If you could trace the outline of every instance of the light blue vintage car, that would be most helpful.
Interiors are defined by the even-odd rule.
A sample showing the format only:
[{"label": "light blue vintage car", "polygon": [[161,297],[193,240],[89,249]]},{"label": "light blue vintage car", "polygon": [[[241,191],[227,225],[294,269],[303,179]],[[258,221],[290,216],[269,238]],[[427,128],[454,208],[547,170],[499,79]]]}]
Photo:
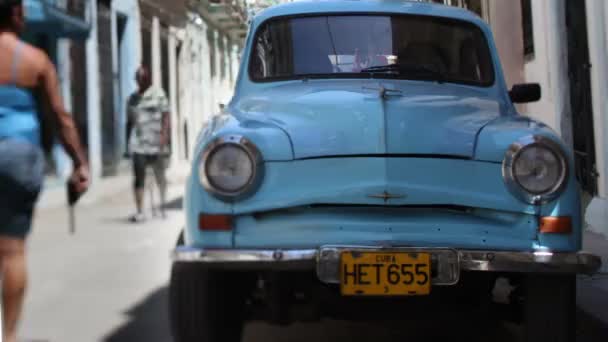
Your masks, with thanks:
[{"label": "light blue vintage car", "polygon": [[266,9],[252,20],[234,96],[226,108],[207,123],[200,133],[185,196],[186,228],[175,252],[170,291],[172,324],[176,341],[239,342],[243,325],[248,319],[287,323],[302,319],[376,317],[390,309],[391,317],[416,318],[463,310],[465,304],[475,303],[475,320],[491,316],[480,308],[494,307],[497,279],[509,283],[506,303],[521,314],[527,341],[570,341],[574,334],[575,274],[596,272],[600,263],[597,257],[581,252],[582,221],[578,186],[574,173],[572,152],[549,127],[517,113],[513,103],[537,101],[542,94],[539,85],[526,84],[507,89],[490,28],[477,15],[462,9],[420,2],[372,1],[295,2]]}]

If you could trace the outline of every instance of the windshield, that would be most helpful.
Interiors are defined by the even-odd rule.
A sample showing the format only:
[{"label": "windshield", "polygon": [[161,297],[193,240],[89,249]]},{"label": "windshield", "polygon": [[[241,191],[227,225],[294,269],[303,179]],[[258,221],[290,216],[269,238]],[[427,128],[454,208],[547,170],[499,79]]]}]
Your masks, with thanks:
[{"label": "windshield", "polygon": [[250,76],[255,81],[266,81],[307,77],[328,78],[351,77],[363,77],[417,79],[489,86],[495,81],[492,62],[485,37],[479,28],[472,24],[461,21],[431,17],[404,15],[392,16],[366,16],[340,15],[274,19],[262,25],[256,34],[249,66]]}]

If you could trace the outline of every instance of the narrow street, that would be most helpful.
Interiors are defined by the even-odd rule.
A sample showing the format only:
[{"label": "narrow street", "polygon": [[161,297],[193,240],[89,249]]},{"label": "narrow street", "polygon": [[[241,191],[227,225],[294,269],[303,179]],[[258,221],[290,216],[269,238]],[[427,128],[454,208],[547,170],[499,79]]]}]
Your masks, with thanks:
[{"label": "narrow street", "polygon": [[[125,191],[99,202],[78,207],[77,216],[77,233],[69,235],[67,210],[47,209],[39,211],[29,248],[30,282],[20,337],[28,341],[71,342],[105,341],[110,342],[160,342],[171,341],[167,311],[168,283],[170,266],[169,253],[184,222],[180,193],[183,186],[173,186],[171,190],[173,201],[169,202],[168,218],[152,217],[148,208],[148,222],[134,225],[126,221],[132,209],[131,194]],[[459,332],[441,328],[446,326],[441,322],[433,322],[423,325],[399,322],[382,324],[326,321],[319,323],[303,323],[285,327],[279,327],[258,323],[249,324],[246,328],[244,342],[330,342],[363,341],[385,342],[414,338],[419,341],[432,340],[428,335],[438,333],[450,340],[458,340]],[[608,336],[603,328],[579,316],[580,330],[578,341],[606,341]],[[521,330],[516,326],[501,323],[495,332],[496,341],[517,341]],[[462,330],[477,328],[474,322],[469,322]]]}]

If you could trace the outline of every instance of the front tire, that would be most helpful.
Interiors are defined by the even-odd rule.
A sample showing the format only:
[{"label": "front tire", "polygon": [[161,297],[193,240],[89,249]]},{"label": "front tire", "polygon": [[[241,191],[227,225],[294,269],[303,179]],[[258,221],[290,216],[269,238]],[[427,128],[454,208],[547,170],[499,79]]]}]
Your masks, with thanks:
[{"label": "front tire", "polygon": [[171,329],[175,342],[240,342],[245,320],[244,312],[246,299],[242,281],[237,274],[210,271],[202,268],[197,264],[175,262],[173,266],[169,292]]},{"label": "front tire", "polygon": [[576,277],[571,275],[548,276],[534,275],[530,275],[525,278],[524,283],[524,317],[525,341],[546,342],[574,342],[576,338]]}]

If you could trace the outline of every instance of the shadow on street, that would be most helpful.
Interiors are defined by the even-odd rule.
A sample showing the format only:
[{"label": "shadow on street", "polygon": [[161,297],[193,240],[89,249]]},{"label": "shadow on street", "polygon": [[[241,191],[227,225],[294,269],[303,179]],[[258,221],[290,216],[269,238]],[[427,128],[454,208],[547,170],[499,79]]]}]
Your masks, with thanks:
[{"label": "shadow on street", "polygon": [[608,327],[602,322],[596,319],[590,315],[581,310],[577,310],[577,342],[587,342],[604,341],[608,341]]},{"label": "shadow on street", "polygon": [[164,206],[164,209],[169,210],[182,210],[183,208],[183,197],[181,196],[177,198],[176,199],[166,203]]},{"label": "shadow on street", "polygon": [[142,301],[125,313],[129,318],[128,322],[107,336],[104,340],[106,342],[137,342],[141,341],[152,342],[163,342],[172,341],[169,324],[168,309],[168,288],[165,286],[153,292]]},{"label": "shadow on street", "polygon": [[[424,338],[429,332],[447,330],[451,336],[457,332],[440,324],[441,329],[436,329],[439,322],[435,322],[428,326],[403,322],[396,324],[377,324],[328,321],[315,323],[297,324],[287,327],[279,327],[258,323],[248,324],[243,341],[248,342],[259,342],[264,341],[271,342],[340,341],[358,342],[377,341],[392,341],[416,337],[421,341],[432,340]],[[168,288],[163,286],[150,294],[139,303],[125,313],[128,317],[128,321],[122,326],[108,335],[103,341],[108,342],[167,342],[172,341],[169,324],[168,309]],[[608,330],[599,322],[593,321],[580,310],[577,314],[577,341],[581,342],[608,341]],[[515,327],[497,326],[493,337],[493,341],[519,341],[520,328]],[[474,325],[469,329],[477,330]]]}]

